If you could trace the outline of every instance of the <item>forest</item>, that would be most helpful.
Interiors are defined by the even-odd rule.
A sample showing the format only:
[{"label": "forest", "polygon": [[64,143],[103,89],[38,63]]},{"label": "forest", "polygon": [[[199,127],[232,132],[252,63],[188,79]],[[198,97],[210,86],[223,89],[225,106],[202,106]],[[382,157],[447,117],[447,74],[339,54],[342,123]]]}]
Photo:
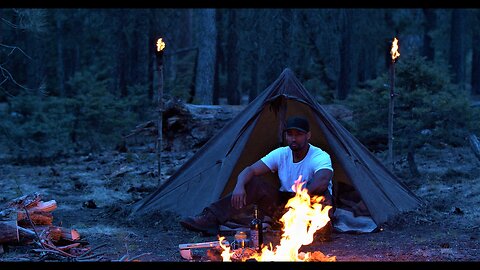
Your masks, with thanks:
[{"label": "forest", "polygon": [[[397,137],[405,137],[408,133],[457,127],[475,130],[471,125],[470,109],[462,107],[480,95],[479,21],[480,11],[473,9],[317,9],[131,9],[119,8],[97,9],[12,9],[0,9],[0,51],[1,59],[0,102],[2,147],[18,159],[49,158],[71,151],[89,151],[120,142],[122,135],[155,114],[159,92],[159,75],[155,60],[156,40],[161,37],[165,43],[162,76],[163,99],[172,98],[195,104],[247,104],[277,78],[284,68],[290,68],[321,104],[349,104],[357,117],[349,124],[351,131],[374,150],[382,145],[380,138],[386,133],[385,109],[392,77],[392,62],[390,51],[394,37],[398,39],[400,57],[396,61],[395,87],[399,95]],[[417,113],[421,117],[400,115],[413,106],[429,111],[434,99],[451,102],[448,108],[436,106],[436,116]],[[452,110],[457,110],[461,117],[450,120],[459,123],[431,124],[444,116],[453,117]],[[415,131],[402,132],[402,120],[419,122]],[[377,125],[374,134],[363,134],[353,126]],[[378,95],[377,104],[372,104],[369,95]],[[362,117],[367,113],[378,115],[368,119]],[[364,107],[376,108],[370,112],[365,112]],[[425,91],[419,91],[419,83]]]},{"label": "forest", "polygon": [[[336,119],[386,165],[390,166],[386,151],[393,150],[395,165],[392,172],[424,199],[434,204],[433,212],[420,212],[414,223],[425,227],[441,224],[438,220],[461,208],[447,198],[443,184],[458,184],[471,200],[461,205],[462,213],[471,214],[462,228],[466,231],[479,228],[472,225],[479,215],[471,208],[478,202],[479,195],[465,182],[477,178],[480,158],[480,67],[480,9],[468,8],[109,8],[0,8],[0,161],[4,164],[0,176],[5,180],[2,188],[16,187],[2,195],[1,202],[38,190],[45,184],[73,190],[83,195],[72,204],[86,210],[84,203],[94,197],[100,210],[92,210],[82,218],[67,211],[58,214],[65,224],[82,229],[77,222],[94,223],[120,211],[113,205],[138,201],[171,175],[235,114],[225,114],[211,123],[198,123],[212,129],[193,143],[184,138],[189,130],[181,130],[174,136],[171,132],[172,106],[200,105],[204,108],[245,108],[288,67],[320,105],[336,107],[348,116]],[[383,248],[401,260],[477,260],[478,233],[463,235],[475,243],[463,254],[453,240],[440,240],[424,244],[437,251],[425,255],[422,241],[414,247],[404,243],[405,250]],[[148,149],[136,151],[128,139],[132,132],[149,124],[158,125],[150,133],[145,144]],[[160,133],[160,141],[179,140],[175,149],[166,143],[160,144],[164,171],[156,170],[154,151]],[[388,256],[373,257],[365,250],[358,256],[344,252],[345,260],[391,260]],[[168,249],[150,260],[175,261],[178,249]],[[115,241],[116,251],[110,258],[120,258],[128,235],[122,241]],[[83,188],[94,188],[97,184],[107,188],[103,194],[87,194]],[[393,96],[395,100],[393,124],[388,121]],[[391,58],[395,38],[398,42],[398,58]],[[168,224],[161,227],[167,232],[178,230],[177,225]],[[63,191],[46,191],[50,198],[60,197]],[[18,260],[18,253],[13,253],[14,259],[0,253],[0,260]],[[199,239],[192,235],[184,235],[175,242]],[[130,173],[136,176],[120,184],[118,179]],[[156,42],[161,38],[165,46],[159,55]],[[114,171],[122,162],[134,166]],[[396,238],[395,231],[380,240]],[[101,175],[91,176],[98,170],[108,170]],[[105,238],[94,236],[97,241],[109,242]],[[204,113],[218,116],[222,110],[212,112]],[[149,227],[158,230],[158,222]],[[431,227],[429,233],[439,228]]]}]

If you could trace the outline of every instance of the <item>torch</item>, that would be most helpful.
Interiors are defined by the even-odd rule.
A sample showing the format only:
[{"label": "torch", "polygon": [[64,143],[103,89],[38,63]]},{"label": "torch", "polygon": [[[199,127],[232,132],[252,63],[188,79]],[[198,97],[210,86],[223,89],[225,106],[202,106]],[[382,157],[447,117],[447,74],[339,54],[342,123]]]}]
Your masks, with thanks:
[{"label": "torch", "polygon": [[392,173],[394,168],[393,151],[393,139],[394,141],[393,132],[393,126],[394,106],[395,90],[394,92],[395,78],[395,63],[400,55],[398,51],[398,39],[395,37],[392,43],[392,46],[390,52],[392,60],[391,71],[391,76],[390,99],[389,103],[388,126],[388,160],[390,167]]},{"label": "torch", "polygon": [[158,131],[156,148],[157,156],[158,168],[159,182],[161,179],[161,162],[162,140],[162,129],[163,107],[163,100],[162,102],[163,94],[163,57],[165,45],[162,38],[158,38],[156,45],[156,49],[155,53],[158,70],[158,78],[159,84],[157,97],[158,113],[158,118],[157,129]]}]

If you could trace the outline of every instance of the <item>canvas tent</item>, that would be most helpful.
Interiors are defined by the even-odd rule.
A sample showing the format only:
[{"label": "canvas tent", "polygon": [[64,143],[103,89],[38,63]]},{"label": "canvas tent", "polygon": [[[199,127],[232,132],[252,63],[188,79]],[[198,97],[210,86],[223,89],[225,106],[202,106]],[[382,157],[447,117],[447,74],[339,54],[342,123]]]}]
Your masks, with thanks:
[{"label": "canvas tent", "polygon": [[[302,115],[308,118],[311,126],[311,143],[321,148],[330,154],[334,170],[333,187],[335,202],[339,204],[350,202],[353,208],[357,205],[362,205],[367,208],[367,215],[379,225],[398,213],[416,208],[422,204],[421,200],[401,182],[363,145],[319,104],[295,76],[291,70],[286,68],[281,75],[241,112],[229,122],[153,193],[135,204],[132,210],[132,215],[147,213],[158,210],[171,210],[183,216],[198,214],[206,206],[232,191],[236,182],[236,178],[243,168],[253,163],[275,148],[284,145],[283,131],[286,119],[291,115]],[[351,194],[356,194],[357,199],[352,199]],[[272,172],[271,179],[275,182],[275,176]]]}]

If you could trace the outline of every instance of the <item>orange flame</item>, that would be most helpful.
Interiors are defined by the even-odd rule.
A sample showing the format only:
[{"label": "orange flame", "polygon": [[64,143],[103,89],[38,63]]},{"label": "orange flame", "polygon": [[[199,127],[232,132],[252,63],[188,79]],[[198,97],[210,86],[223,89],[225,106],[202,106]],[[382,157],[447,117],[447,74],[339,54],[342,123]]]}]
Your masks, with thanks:
[{"label": "orange flame", "polygon": [[162,40],[162,38],[159,38],[157,41],[156,45],[157,47],[157,51],[161,51],[165,48],[165,44]]},{"label": "orange flame", "polygon": [[398,51],[398,39],[395,37],[392,43],[392,47],[390,53],[392,57],[392,61],[395,62],[395,59],[399,57],[400,55],[400,53]]},{"label": "orange flame", "polygon": [[[316,231],[324,227],[330,219],[328,213],[331,206],[324,206],[320,203],[325,199],[323,196],[317,196],[309,197],[307,188],[303,188],[304,183],[300,181],[302,177],[301,174],[292,187],[296,195],[288,201],[285,207],[290,209],[279,219],[283,224],[283,233],[279,244],[275,248],[265,245],[262,249],[261,254],[254,252],[246,259],[254,259],[258,261],[310,261],[314,257],[318,257],[318,251],[314,252],[315,254],[310,253],[298,252],[301,246],[311,244],[314,240],[313,236]],[[230,261],[235,252],[230,251],[229,247],[222,246],[223,250],[221,255],[224,261]],[[327,261],[336,261],[335,256],[331,257],[327,257],[322,254],[322,260]],[[221,242],[225,237],[220,237]]]}]

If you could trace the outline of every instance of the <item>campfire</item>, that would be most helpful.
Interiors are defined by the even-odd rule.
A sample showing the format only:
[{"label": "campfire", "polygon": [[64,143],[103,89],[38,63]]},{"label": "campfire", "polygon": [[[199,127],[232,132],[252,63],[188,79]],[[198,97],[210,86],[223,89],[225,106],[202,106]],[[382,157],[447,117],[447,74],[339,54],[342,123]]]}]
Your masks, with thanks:
[{"label": "campfire", "polygon": [[292,187],[296,195],[288,201],[285,207],[288,211],[279,219],[282,223],[282,234],[279,245],[272,247],[272,244],[263,246],[261,254],[250,248],[231,250],[229,246],[225,245],[223,241],[225,237],[220,236],[219,240],[222,250],[221,254],[223,261],[245,261],[249,260],[264,261],[337,261],[335,256],[330,257],[325,255],[319,251],[311,252],[298,252],[303,245],[308,245],[312,243],[314,239],[314,233],[325,226],[329,220],[328,212],[331,206],[324,206],[320,203],[325,199],[323,196],[317,196],[309,197],[307,189],[303,187],[304,183],[300,181],[302,180],[300,175]]}]

